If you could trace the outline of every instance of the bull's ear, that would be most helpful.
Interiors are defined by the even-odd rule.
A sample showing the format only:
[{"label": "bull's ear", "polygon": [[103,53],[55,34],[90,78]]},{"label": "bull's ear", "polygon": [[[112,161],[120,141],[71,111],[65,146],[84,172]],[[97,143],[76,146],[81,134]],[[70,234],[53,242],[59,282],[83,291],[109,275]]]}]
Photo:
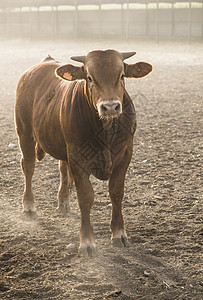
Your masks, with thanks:
[{"label": "bull's ear", "polygon": [[145,76],[151,72],[152,70],[152,65],[149,64],[145,62],[137,62],[139,63],[132,64],[128,64],[124,63],[125,75],[125,77],[129,77],[140,78]]},{"label": "bull's ear", "polygon": [[83,67],[79,67],[69,64],[62,66],[56,69],[56,74],[57,76],[69,81],[73,81],[79,79],[77,80],[84,79],[84,69]]}]

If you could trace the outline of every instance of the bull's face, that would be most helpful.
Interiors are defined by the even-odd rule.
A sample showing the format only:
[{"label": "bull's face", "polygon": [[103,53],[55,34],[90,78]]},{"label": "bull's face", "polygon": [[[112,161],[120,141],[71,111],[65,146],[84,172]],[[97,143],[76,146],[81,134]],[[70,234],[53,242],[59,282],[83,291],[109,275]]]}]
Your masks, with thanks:
[{"label": "bull's face", "polygon": [[120,115],[122,112],[122,104],[124,89],[124,66],[121,55],[117,52],[112,50],[105,51],[94,51],[88,54],[84,65],[85,69],[88,92],[93,104],[98,111],[100,117],[114,117]]},{"label": "bull's face", "polygon": [[119,116],[122,112],[122,105],[125,86],[124,77],[133,77],[137,78],[145,76],[152,70],[152,66],[144,62],[139,62],[130,66],[123,61],[135,54],[135,52],[125,53],[120,53],[114,50],[98,51],[93,51],[87,54],[87,56],[73,57],[71,59],[84,63],[80,68],[69,64],[64,66],[59,67],[56,71],[56,74],[60,77],[67,80],[72,81],[81,79],[86,80],[87,93],[88,97],[98,112],[100,118],[113,118]]}]

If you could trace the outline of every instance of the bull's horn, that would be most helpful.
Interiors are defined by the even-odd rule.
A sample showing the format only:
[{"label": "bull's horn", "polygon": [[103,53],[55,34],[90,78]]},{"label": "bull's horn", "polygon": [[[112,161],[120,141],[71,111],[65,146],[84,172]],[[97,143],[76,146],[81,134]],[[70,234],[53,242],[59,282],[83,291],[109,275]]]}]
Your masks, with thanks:
[{"label": "bull's horn", "polygon": [[123,60],[124,60],[131,57],[132,56],[136,54],[136,52],[121,52],[122,57],[123,55]]},{"label": "bull's horn", "polygon": [[75,56],[71,57],[72,60],[83,63],[85,62],[86,56]]}]

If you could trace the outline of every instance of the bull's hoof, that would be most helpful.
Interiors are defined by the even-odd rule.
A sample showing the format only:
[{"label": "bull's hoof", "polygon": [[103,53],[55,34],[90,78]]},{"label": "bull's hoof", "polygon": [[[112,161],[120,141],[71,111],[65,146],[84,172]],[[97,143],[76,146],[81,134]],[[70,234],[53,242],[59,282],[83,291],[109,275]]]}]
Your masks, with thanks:
[{"label": "bull's hoof", "polygon": [[119,238],[112,238],[112,239],[111,241],[113,246],[115,247],[119,247],[119,248],[123,247],[127,247],[129,244],[127,238],[128,237],[124,237],[123,235]]},{"label": "bull's hoof", "polygon": [[31,209],[23,209],[23,215],[27,218],[32,218],[33,219],[37,217],[36,210],[37,209],[33,208]]},{"label": "bull's hoof", "polygon": [[96,257],[97,253],[96,249],[96,245],[94,243],[94,245],[86,247],[83,247],[85,246],[79,248],[78,255],[78,256],[88,258],[92,258]]},{"label": "bull's hoof", "polygon": [[70,213],[70,207],[69,203],[62,203],[64,204],[60,204],[57,208],[57,211],[60,213],[65,214]]}]

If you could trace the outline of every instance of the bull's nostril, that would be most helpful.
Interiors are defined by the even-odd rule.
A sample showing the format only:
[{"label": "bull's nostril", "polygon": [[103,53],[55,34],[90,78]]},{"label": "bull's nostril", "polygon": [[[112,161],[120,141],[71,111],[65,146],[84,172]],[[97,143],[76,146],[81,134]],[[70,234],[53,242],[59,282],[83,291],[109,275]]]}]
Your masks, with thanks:
[{"label": "bull's nostril", "polygon": [[120,104],[117,104],[115,108],[116,111],[119,111],[120,109]]},{"label": "bull's nostril", "polygon": [[107,107],[104,105],[102,105],[102,109],[105,113],[107,111]]}]

